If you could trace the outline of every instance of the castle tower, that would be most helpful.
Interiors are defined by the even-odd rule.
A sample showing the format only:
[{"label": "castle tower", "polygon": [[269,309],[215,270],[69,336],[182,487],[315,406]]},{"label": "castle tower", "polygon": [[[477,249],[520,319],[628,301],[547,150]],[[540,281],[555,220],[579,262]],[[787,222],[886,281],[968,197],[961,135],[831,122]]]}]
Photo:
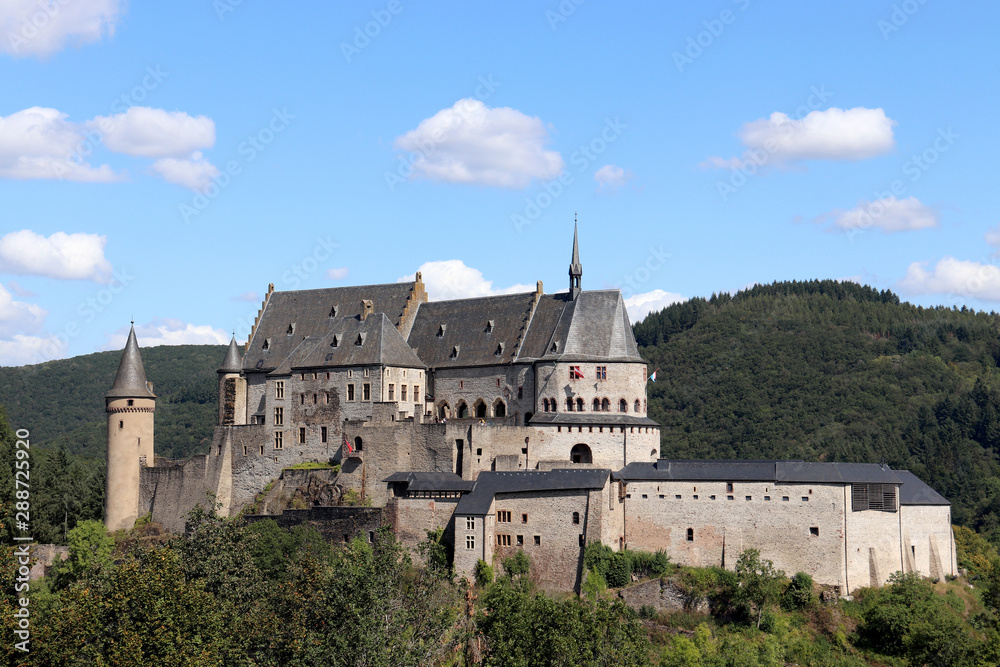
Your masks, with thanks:
[{"label": "castle tower", "polygon": [[577,226],[576,221],[574,221],[574,234],[572,255],[571,262],[569,269],[570,286],[570,299],[575,301],[581,290],[582,266],[580,262],[578,245]]},{"label": "castle tower", "polygon": [[234,335],[230,343],[225,357],[221,366],[218,370],[219,378],[219,406],[218,425],[241,425],[246,423],[246,413],[247,387],[245,379],[241,377],[242,358]]},{"label": "castle tower", "polygon": [[107,447],[107,474],[105,512],[105,525],[109,531],[132,528],[138,515],[140,467],[154,465],[153,446],[155,399],[151,383],[147,382],[133,326],[130,331],[113,386],[106,394],[106,411],[108,416]]}]

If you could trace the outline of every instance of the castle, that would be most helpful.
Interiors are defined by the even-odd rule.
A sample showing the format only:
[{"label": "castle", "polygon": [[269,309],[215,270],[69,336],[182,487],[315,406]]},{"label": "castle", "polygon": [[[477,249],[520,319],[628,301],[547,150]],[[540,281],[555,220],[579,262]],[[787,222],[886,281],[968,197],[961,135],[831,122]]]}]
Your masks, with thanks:
[{"label": "castle", "polygon": [[[545,294],[539,281],[535,292],[430,302],[419,272],[413,282],[284,292],[269,288],[243,350],[233,337],[219,371],[219,415],[209,453],[183,461],[155,460],[153,446],[154,392],[146,379],[134,330],[130,332],[114,384],[106,396],[108,431],[106,526],[112,530],[128,528],[145,513],[172,531],[182,531],[187,512],[211,499],[224,515],[244,511],[276,483],[310,499],[306,509],[285,510],[278,522],[308,521],[323,527],[328,537],[347,540],[388,523],[403,543],[413,547],[430,529],[444,528],[458,574],[470,576],[478,560],[492,561],[520,549],[530,553],[534,575],[544,589],[573,590],[581,584],[583,545],[596,541],[617,549],[665,550],[677,564],[733,566],[740,552],[753,546],[787,573],[803,571],[846,595],[859,586],[880,585],[897,569],[937,577],[957,573],[949,503],[912,474],[875,464],[762,461],[673,461],[660,458],[659,425],[647,416],[648,368],[639,353],[619,290],[584,291],[577,233],[575,228],[567,292]],[[336,476],[293,469],[297,463],[340,462]],[[331,499],[351,491],[371,507],[335,507]]]}]

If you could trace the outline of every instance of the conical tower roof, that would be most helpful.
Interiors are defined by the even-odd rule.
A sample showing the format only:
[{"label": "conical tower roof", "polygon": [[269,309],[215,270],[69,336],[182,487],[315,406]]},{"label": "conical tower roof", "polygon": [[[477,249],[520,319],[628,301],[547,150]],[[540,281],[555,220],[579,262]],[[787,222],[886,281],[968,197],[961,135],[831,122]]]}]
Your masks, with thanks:
[{"label": "conical tower roof", "polygon": [[219,373],[240,373],[242,366],[242,359],[239,351],[239,347],[237,343],[234,335],[233,335],[226,354],[221,366],[218,370]]},{"label": "conical tower roof", "polygon": [[155,398],[155,394],[149,390],[143,365],[133,325],[130,330],[129,335],[119,366],[113,386],[106,394],[106,398],[134,397],[139,398]]},{"label": "conical tower roof", "polygon": [[582,265],[580,261],[578,241],[577,226],[576,221],[574,224],[574,234],[572,255],[569,273],[571,277],[577,277],[582,276]]}]

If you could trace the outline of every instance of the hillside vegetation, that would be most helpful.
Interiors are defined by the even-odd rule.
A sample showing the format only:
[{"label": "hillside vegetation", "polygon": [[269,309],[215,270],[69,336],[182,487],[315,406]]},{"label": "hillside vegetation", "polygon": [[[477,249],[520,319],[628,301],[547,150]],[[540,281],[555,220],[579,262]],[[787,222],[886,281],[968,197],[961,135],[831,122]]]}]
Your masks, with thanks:
[{"label": "hillside vegetation", "polygon": [[923,308],[900,302],[896,295],[851,283],[813,281],[777,283],[708,299],[696,298],[664,309],[634,326],[641,353],[660,372],[649,388],[650,416],[663,424],[661,451],[669,458],[783,458],[826,461],[888,462],[893,468],[908,468],[953,502],[953,519],[987,533],[996,542],[1000,525],[1000,487],[997,454],[1000,449],[1000,316],[963,309]]}]

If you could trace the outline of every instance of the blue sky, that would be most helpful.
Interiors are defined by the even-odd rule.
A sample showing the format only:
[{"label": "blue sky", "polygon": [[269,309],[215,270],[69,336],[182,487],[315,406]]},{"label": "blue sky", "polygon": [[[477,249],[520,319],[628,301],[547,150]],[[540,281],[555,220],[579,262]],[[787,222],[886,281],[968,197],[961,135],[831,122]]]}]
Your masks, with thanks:
[{"label": "blue sky", "polygon": [[779,280],[825,278],[853,280],[896,292],[913,303],[993,310],[1000,299],[1000,222],[991,188],[998,144],[996,6],[967,2],[798,2],[620,3],[578,2],[433,4],[399,0],[356,3],[153,2],[9,0],[0,10],[0,365],[16,365],[121,347],[133,317],[141,345],[226,342],[233,331],[243,341],[269,282],[279,290],[393,282],[421,271],[433,299],[532,289],[540,279],[548,292],[566,289],[574,214],[578,214],[585,289],[622,287],[634,320],[673,301]]}]

